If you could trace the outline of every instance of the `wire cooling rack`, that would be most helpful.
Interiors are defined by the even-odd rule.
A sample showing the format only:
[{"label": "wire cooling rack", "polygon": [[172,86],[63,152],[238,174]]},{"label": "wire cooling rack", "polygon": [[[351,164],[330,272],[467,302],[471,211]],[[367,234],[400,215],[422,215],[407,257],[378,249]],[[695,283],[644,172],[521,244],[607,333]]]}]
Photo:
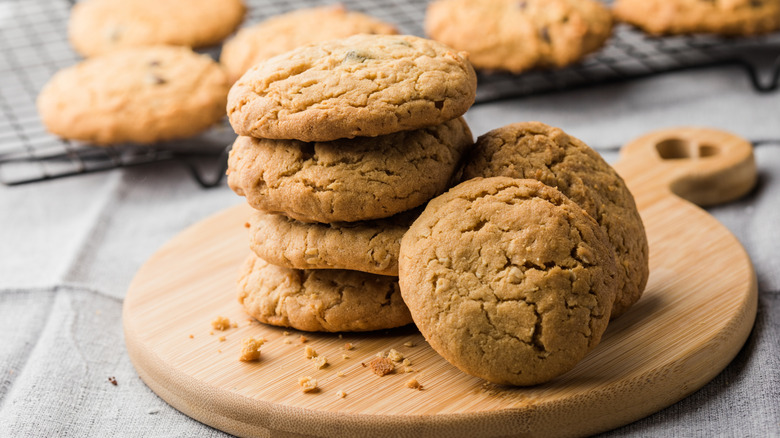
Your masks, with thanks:
[{"label": "wire cooling rack", "polygon": [[[0,184],[15,185],[160,161],[177,160],[189,166],[196,181],[204,187],[220,184],[225,167],[225,155],[235,136],[225,121],[201,135],[192,139],[149,146],[127,145],[97,147],[61,139],[46,132],[39,119],[35,105],[36,96],[47,80],[59,69],[75,64],[80,59],[69,46],[66,35],[67,21],[72,0],[0,0]],[[725,38],[702,36],[651,38],[627,26],[619,25],[606,48],[572,67],[551,71],[535,71],[516,75],[501,73],[480,73],[476,104],[547,92],[623,80],[683,69],[730,65],[743,66],[757,92],[767,92],[776,90],[780,73],[777,55],[780,51],[780,34],[749,38]],[[397,25],[402,33],[424,35],[422,26],[427,0],[340,0],[348,9],[364,12]],[[335,0],[245,0],[250,10],[244,25],[250,25],[272,16],[301,8],[330,4]],[[758,66],[750,55],[775,61],[768,78],[760,76]],[[204,177],[194,163],[205,158],[217,164],[211,178]],[[219,48],[204,51],[217,57]]]}]

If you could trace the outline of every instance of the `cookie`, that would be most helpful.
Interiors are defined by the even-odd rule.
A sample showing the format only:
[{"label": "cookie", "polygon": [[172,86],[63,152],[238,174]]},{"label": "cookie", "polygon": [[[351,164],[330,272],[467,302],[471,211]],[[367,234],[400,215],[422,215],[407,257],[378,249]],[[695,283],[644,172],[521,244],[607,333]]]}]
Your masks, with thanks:
[{"label": "cookie", "polygon": [[616,0],[612,11],[617,19],[633,25],[653,35],[708,33],[734,36],[759,34],[771,32],[780,28],[780,0]]},{"label": "cookie", "polygon": [[38,97],[37,105],[42,122],[50,132],[65,138],[103,144],[126,142],[147,143],[193,136],[209,127],[225,115],[224,108],[229,87],[226,75],[217,63],[206,56],[197,54],[185,47],[160,46],[125,50],[85,61],[56,73],[45,86]]},{"label": "cookie", "polygon": [[159,45],[173,45],[196,47],[215,45],[231,34],[242,21],[245,9],[240,0],[85,0],[75,4],[72,9],[68,26],[68,34],[70,42],[77,52],[86,57],[95,56],[126,48]]},{"label": "cookie", "polygon": [[505,176],[515,178],[531,178],[558,189],[566,196],[581,206],[591,217],[595,218],[608,237],[617,259],[619,288],[612,314],[613,319],[622,314],[641,297],[649,275],[648,258],[648,245],[645,230],[632,195],[619,175],[592,149],[582,142],[559,129],[536,122],[510,124],[480,136],[465,163],[462,180],[479,177]]},{"label": "cookie", "polygon": [[228,159],[228,184],[239,196],[245,196],[252,207],[270,213],[282,214],[304,222],[350,222],[384,218],[418,206],[447,189],[462,155],[472,145],[472,136],[464,120],[460,118],[432,127],[371,138],[364,137],[326,142],[305,142],[294,140],[275,140],[238,137]]},{"label": "cookie", "polygon": [[358,34],[398,34],[397,30],[394,26],[362,13],[348,11],[341,5],[298,10],[274,17],[253,26],[240,30],[236,36],[223,45],[220,61],[228,73],[231,82],[235,81],[251,67],[256,64],[280,54],[308,44],[347,37]]},{"label": "cookie", "polygon": [[470,60],[476,69],[504,70],[516,73],[535,68],[563,67],[580,61],[584,56],[601,48],[612,33],[612,15],[602,2],[591,0],[439,0],[429,4],[425,19],[425,30],[430,37],[456,49],[468,52]]},{"label": "cookie", "polygon": [[403,238],[399,258],[399,279],[402,295],[418,328],[435,351],[463,371],[498,384],[531,385],[547,381],[569,370],[598,344],[607,325],[616,289],[614,256],[605,235],[596,222],[577,205],[555,189],[537,181],[496,177],[466,181],[431,201]]},{"label": "cookie", "polygon": [[259,321],[267,324],[294,328],[299,330],[332,332],[351,331],[367,331],[399,327],[413,322],[409,312],[401,297],[396,277],[380,276],[355,271],[341,270],[297,270],[271,265],[252,254],[245,262],[238,283],[239,294],[238,299],[248,313]]},{"label": "cookie", "polygon": [[280,266],[297,269],[343,269],[361,271],[379,275],[398,276],[398,255],[401,239],[419,212],[416,208],[385,219],[357,222],[343,222],[330,224],[306,223],[291,219],[283,215],[255,212],[250,219],[250,246],[256,255],[270,263]]},{"label": "cookie", "polygon": [[252,137],[309,141],[328,141],[359,136],[376,136],[437,125],[462,115],[474,101],[476,89],[476,76],[464,53],[458,53],[439,43],[414,36],[357,35],[345,39],[329,41],[296,49],[254,66],[232,86],[228,99],[228,113],[231,125],[238,134]]}]

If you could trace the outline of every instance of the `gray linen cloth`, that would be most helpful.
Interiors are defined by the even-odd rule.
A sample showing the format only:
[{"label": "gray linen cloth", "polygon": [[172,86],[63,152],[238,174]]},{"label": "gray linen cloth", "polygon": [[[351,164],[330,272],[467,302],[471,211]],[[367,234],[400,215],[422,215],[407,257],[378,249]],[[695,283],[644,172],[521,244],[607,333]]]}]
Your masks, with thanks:
[{"label": "gray linen cloth", "polygon": [[[124,347],[121,318],[122,299],[135,272],[154,251],[184,228],[220,210],[244,201],[224,186],[211,190],[200,189],[178,163],[165,163],[10,188],[0,186],[0,436],[102,436],[201,437],[226,435],[175,411],[145,386],[133,369]],[[758,275],[760,294],[757,322],[746,345],[732,363],[710,383],[682,401],[655,414],[609,433],[605,436],[755,437],[780,436],[780,254],[780,142],[755,148],[761,176],[758,186],[747,198],[709,210],[740,239],[752,258]],[[725,69],[671,74],[624,83],[473,107],[467,116],[475,134],[515,121],[538,120],[561,128],[599,149],[611,163],[618,158],[613,148],[650,130],[679,125],[703,125],[729,130],[751,139],[780,138],[780,94],[757,95],[739,71]],[[116,377],[116,387],[107,381],[110,376]]]}]

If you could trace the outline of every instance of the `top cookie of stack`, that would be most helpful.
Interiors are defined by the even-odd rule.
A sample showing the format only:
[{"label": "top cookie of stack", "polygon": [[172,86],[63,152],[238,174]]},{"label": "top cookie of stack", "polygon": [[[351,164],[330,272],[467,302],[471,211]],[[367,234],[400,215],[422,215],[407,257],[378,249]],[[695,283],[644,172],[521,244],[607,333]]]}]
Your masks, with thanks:
[{"label": "top cookie of stack", "polygon": [[477,76],[464,55],[436,42],[413,36],[381,35],[357,35],[348,38],[310,45],[279,55],[253,67],[236,82],[229,93],[227,111],[231,125],[240,136],[236,142],[229,163],[229,185],[255,208],[268,213],[276,213],[305,222],[348,222],[384,218],[418,206],[447,189],[461,155],[472,142],[471,134],[461,116],[474,102]]}]

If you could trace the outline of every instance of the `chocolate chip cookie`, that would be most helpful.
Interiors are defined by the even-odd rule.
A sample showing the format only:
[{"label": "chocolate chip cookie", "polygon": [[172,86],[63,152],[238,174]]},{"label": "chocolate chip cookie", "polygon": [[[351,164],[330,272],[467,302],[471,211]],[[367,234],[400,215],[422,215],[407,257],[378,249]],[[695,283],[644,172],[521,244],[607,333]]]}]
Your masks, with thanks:
[{"label": "chocolate chip cookie", "polygon": [[275,140],[240,137],[235,142],[228,161],[228,184],[238,195],[245,196],[252,207],[270,213],[278,213],[305,222],[350,222],[388,217],[420,205],[448,188],[462,154],[472,145],[472,136],[464,120],[459,118],[436,126],[412,131],[405,131],[373,138],[362,137],[324,142],[305,142],[294,140]]},{"label": "chocolate chip cookie", "polygon": [[597,221],[606,234],[616,257],[618,268],[618,291],[612,313],[613,318],[622,314],[641,297],[649,275],[648,258],[648,244],[643,224],[632,195],[619,175],[592,149],[582,142],[559,129],[537,122],[511,124],[480,136],[465,163],[462,180],[479,177],[505,176],[515,178],[531,178],[558,189],[566,196],[578,204]]},{"label": "chocolate chip cookie", "polygon": [[166,45],[176,45],[192,47],[199,47],[217,44],[233,32],[243,19],[245,8],[240,0],[85,0],[76,3],[72,9],[68,27],[68,35],[71,43],[78,52],[87,58],[126,48],[143,46]]},{"label": "chocolate chip cookie", "polygon": [[345,39],[329,41],[296,49],[255,66],[232,86],[228,99],[228,116],[235,131],[240,135],[274,139],[295,139],[303,141],[325,141],[362,136],[376,136],[437,125],[461,116],[475,100],[476,76],[464,53],[459,53],[439,43],[413,36],[373,35],[357,35]]},{"label": "chocolate chip cookie", "polygon": [[418,328],[432,347],[447,360],[465,372],[499,384],[532,385],[547,381],[569,370],[598,344],[608,322],[617,287],[614,254],[604,233],[595,221],[577,205],[555,189],[534,180],[494,177],[469,180],[432,200],[402,239],[399,263],[399,278],[402,295]]},{"label": "chocolate chip cookie", "polygon": [[60,71],[49,80],[38,97],[37,105],[43,123],[49,131],[64,138],[86,141],[101,145],[124,142],[147,143],[193,136],[209,127],[225,115],[225,104],[229,86],[226,75],[216,62],[207,56],[197,54],[185,47],[159,46],[129,49],[91,59]]},{"label": "chocolate chip cookie", "polygon": [[602,47],[611,34],[612,28],[611,12],[600,2],[593,0],[438,0],[429,5],[425,19],[425,30],[430,37],[456,49],[468,52],[470,60],[476,69],[506,70],[517,73],[534,68],[561,67],[577,62],[586,55]]},{"label": "chocolate chip cookie", "polygon": [[614,15],[620,20],[638,27],[651,34],[659,35],[706,33],[737,36],[761,34],[774,31],[780,28],[780,0],[617,0],[614,5]]},{"label": "chocolate chip cookie", "polygon": [[339,270],[297,270],[270,265],[253,254],[245,261],[238,283],[239,292],[238,299],[248,313],[259,321],[267,324],[294,328],[299,330],[332,332],[349,331],[369,331],[403,326],[412,322],[409,312],[401,297],[396,277],[380,276],[355,271]]},{"label": "chocolate chip cookie", "polygon": [[240,30],[237,35],[224,45],[221,54],[220,61],[228,73],[230,79],[233,83],[251,67],[256,64],[280,54],[308,44],[347,37],[358,34],[398,34],[394,26],[362,13],[348,11],[341,5],[328,6],[299,10],[273,17],[256,25]]}]

